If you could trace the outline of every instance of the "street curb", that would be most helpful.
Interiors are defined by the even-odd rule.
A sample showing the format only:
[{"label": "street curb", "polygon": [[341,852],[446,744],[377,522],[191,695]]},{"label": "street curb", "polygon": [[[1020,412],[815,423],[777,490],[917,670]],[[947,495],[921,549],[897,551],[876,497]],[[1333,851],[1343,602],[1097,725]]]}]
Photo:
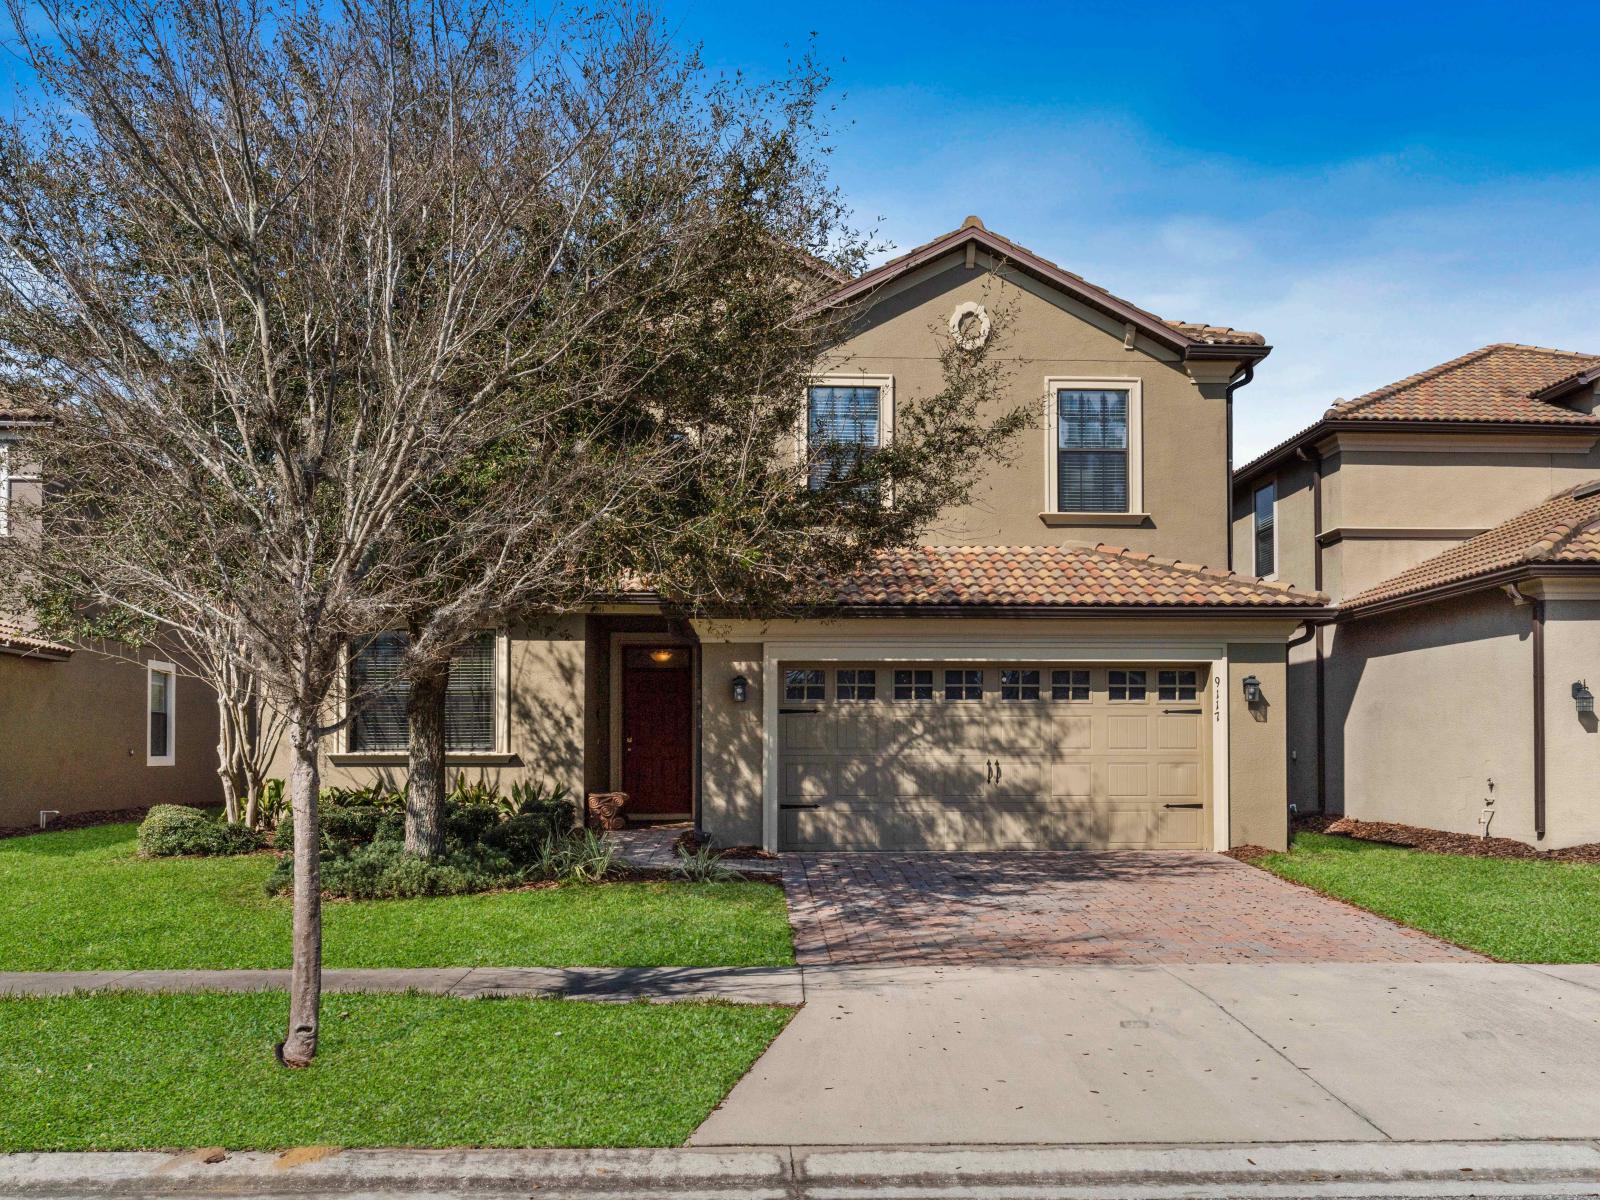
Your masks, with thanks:
[{"label": "street curb", "polygon": [[302,1148],[281,1153],[196,1150],[183,1153],[22,1153],[0,1157],[0,1196],[11,1198],[225,1196],[256,1197],[401,1195],[467,1197],[729,1197],[848,1200],[853,1197],[1130,1197],[1579,1196],[1600,1194],[1600,1145],[1588,1141],[1460,1143],[1295,1143],[1165,1146],[742,1147],[722,1149],[586,1150],[349,1150]]}]

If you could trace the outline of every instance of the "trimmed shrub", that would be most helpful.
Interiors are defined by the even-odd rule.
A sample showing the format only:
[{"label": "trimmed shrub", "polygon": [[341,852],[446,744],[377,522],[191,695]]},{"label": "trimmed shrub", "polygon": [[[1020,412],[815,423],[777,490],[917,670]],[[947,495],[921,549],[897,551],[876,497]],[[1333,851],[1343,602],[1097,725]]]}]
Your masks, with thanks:
[{"label": "trimmed shrub", "polygon": [[[391,899],[475,893],[522,883],[522,874],[501,856],[480,850],[472,851],[455,847],[438,859],[424,859],[407,853],[399,840],[386,840],[355,848],[346,854],[321,856],[321,885],[325,894],[355,899]],[[292,857],[284,857],[278,863],[265,884],[269,894],[286,894],[292,891]]]},{"label": "trimmed shrub", "polygon": [[218,822],[199,809],[174,805],[153,806],[137,831],[138,852],[145,857],[196,856],[224,856],[251,853],[261,848],[261,836],[246,826]]}]

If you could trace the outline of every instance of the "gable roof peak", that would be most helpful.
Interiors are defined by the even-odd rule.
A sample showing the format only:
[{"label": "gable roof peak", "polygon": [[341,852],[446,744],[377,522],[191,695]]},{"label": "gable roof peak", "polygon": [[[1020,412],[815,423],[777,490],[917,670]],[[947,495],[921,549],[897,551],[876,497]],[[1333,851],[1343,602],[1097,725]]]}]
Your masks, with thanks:
[{"label": "gable roof peak", "polygon": [[962,225],[889,260],[845,283],[822,303],[836,307],[869,296],[912,271],[961,250],[976,245],[1011,268],[1028,275],[1125,324],[1135,326],[1153,340],[1194,358],[1260,360],[1272,349],[1261,334],[1224,325],[1169,320],[1147,311],[991,230],[975,215],[968,215]]}]

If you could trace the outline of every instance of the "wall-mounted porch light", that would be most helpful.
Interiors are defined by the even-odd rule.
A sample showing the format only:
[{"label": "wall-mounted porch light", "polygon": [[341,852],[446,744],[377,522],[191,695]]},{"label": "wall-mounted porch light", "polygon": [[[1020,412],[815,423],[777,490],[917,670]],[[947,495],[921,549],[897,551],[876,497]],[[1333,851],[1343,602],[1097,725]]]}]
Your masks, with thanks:
[{"label": "wall-mounted porch light", "polygon": [[749,680],[741,674],[733,677],[731,684],[732,701],[736,703],[744,703],[748,700]]},{"label": "wall-mounted porch light", "polygon": [[1594,695],[1587,687],[1583,680],[1572,684],[1571,693],[1575,703],[1576,711],[1581,715],[1595,713],[1595,700]]},{"label": "wall-mounted porch light", "polygon": [[1260,703],[1264,697],[1259,679],[1253,675],[1248,675],[1242,681],[1243,696],[1248,705],[1255,705]]}]

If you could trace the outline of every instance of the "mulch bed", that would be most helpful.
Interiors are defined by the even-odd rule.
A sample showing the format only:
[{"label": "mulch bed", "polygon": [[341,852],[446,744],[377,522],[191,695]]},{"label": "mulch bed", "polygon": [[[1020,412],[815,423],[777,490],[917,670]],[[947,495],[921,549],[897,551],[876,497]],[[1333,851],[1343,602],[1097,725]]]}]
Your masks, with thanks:
[{"label": "mulch bed", "polygon": [[148,811],[148,806],[88,811],[68,814],[52,819],[47,829],[41,830],[36,825],[17,827],[0,827],[0,839],[34,835],[44,832],[53,832],[79,829],[102,825],[143,821]]},{"label": "mulch bed", "polygon": [[[713,848],[719,859],[742,859],[774,862],[778,861],[778,855],[755,845],[743,845],[717,849]],[[702,832],[689,828],[678,836],[673,843],[675,851],[685,854],[693,854],[710,845],[710,838]]]},{"label": "mulch bed", "polygon": [[[1546,851],[1517,840],[1446,832],[1388,822],[1372,822],[1337,816],[1310,816],[1296,819],[1292,832],[1313,832],[1348,837],[1357,840],[1449,855],[1591,863],[1600,863],[1600,842]],[[1243,857],[1239,852],[1247,848],[1240,847],[1233,852],[1235,857]]]},{"label": "mulch bed", "polygon": [[1263,847],[1252,844],[1236,846],[1222,852],[1225,856],[1236,859],[1241,862],[1253,865],[1273,852]]}]

